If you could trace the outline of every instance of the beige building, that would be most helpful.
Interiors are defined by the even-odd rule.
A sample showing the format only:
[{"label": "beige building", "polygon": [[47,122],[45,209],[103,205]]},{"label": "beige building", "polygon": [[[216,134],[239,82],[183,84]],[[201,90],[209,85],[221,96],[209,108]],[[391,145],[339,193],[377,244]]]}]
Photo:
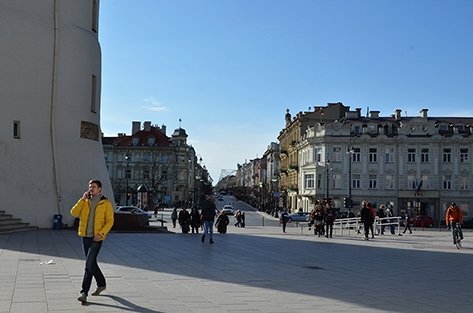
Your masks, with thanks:
[{"label": "beige building", "polygon": [[[361,116],[361,108],[350,112],[347,107],[346,115],[339,120],[327,123],[315,122],[301,135],[300,140],[292,148],[297,150],[298,158],[298,189],[296,205],[307,211],[311,210],[315,199],[331,198],[335,207],[345,211],[343,199],[350,196],[356,203],[364,199],[376,204],[387,203],[392,205],[396,214],[400,214],[409,209],[413,215],[427,215],[433,217],[436,225],[443,220],[446,206],[453,201],[460,205],[464,212],[466,219],[471,218],[471,210],[473,195],[473,162],[472,158],[473,144],[473,118],[453,117],[428,117],[428,109],[421,110],[419,116],[401,116],[401,110],[397,110],[393,115],[386,117],[380,116],[378,111],[371,111],[369,116]],[[359,210],[355,204],[354,211]]]}]

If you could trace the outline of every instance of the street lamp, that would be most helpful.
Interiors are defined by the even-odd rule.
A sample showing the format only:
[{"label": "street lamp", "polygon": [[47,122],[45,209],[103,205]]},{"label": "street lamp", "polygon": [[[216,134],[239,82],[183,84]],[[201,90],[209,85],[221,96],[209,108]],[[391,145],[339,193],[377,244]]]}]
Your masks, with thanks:
[{"label": "street lamp", "polygon": [[352,160],[354,152],[353,146],[349,148],[346,153],[349,157],[349,165],[348,174],[349,179],[348,190],[348,199],[346,208],[351,209],[353,205],[352,198]]},{"label": "street lamp", "polygon": [[329,202],[330,204],[329,197],[329,171],[331,170],[330,165],[330,160],[327,160],[326,163],[326,198]]},{"label": "street lamp", "polygon": [[126,184],[125,204],[127,207],[128,205],[128,198],[129,180],[129,167],[130,159],[131,159],[130,155],[126,154],[124,158],[125,158],[126,164],[126,170],[125,174]]}]

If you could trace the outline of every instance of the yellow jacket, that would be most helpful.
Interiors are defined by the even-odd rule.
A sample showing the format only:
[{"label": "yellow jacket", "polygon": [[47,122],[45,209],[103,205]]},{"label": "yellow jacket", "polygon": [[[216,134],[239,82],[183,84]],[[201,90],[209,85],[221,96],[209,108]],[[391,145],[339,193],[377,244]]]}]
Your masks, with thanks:
[{"label": "yellow jacket", "polygon": [[[111,229],[113,225],[114,221],[114,213],[112,205],[110,201],[106,197],[102,196],[102,197],[97,204],[95,212],[94,221],[94,236],[98,234],[102,235],[102,240],[104,240],[106,236]],[[90,210],[89,200],[80,199],[72,208],[70,211],[71,215],[75,217],[79,217],[80,219],[78,230],[78,235],[85,238],[89,218]]]}]

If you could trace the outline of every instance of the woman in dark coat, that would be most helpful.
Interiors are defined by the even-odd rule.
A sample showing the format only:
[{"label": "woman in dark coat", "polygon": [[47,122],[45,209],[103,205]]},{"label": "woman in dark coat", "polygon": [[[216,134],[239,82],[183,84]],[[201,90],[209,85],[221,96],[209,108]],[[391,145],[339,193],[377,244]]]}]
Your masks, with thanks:
[{"label": "woman in dark coat", "polygon": [[192,208],[191,213],[191,229],[193,234],[194,232],[198,234],[199,233],[199,229],[201,225],[201,219],[200,214],[197,208]]},{"label": "woman in dark coat", "polygon": [[216,222],[215,224],[219,233],[224,234],[227,232],[227,227],[229,223],[229,219],[227,215],[222,211],[217,218]]},{"label": "woman in dark coat", "polygon": [[369,232],[374,222],[374,217],[370,209],[366,200],[362,200],[362,208],[360,212],[361,223],[362,222],[364,226],[365,238],[363,239],[368,240],[369,240]]}]

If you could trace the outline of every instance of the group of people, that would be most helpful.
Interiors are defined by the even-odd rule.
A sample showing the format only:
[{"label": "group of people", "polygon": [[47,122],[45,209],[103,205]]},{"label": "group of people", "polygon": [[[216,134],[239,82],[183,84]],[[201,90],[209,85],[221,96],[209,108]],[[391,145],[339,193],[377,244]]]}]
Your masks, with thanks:
[{"label": "group of people", "polygon": [[332,238],[333,232],[333,225],[336,218],[336,213],[334,209],[328,203],[323,205],[320,200],[316,200],[314,208],[310,213],[309,220],[309,229],[314,228],[314,235],[317,235],[319,237],[325,235],[326,238]]},{"label": "group of people", "polygon": [[[94,179],[89,182],[87,190],[70,210],[72,216],[79,218],[78,234],[82,239],[82,244],[85,257],[85,267],[80,294],[77,300],[86,303],[92,280],[95,279],[97,286],[96,290],[92,293],[93,297],[99,295],[106,290],[106,280],[97,263],[97,258],[104,240],[114,224],[114,213],[113,206],[110,200],[101,194],[102,184],[100,180]],[[195,207],[190,213],[184,208],[178,214],[175,208],[172,214],[173,225],[175,228],[177,219],[184,232],[191,226],[193,232],[198,233],[198,229],[203,225],[204,231],[201,237],[202,244],[208,235],[210,244],[213,244],[213,228],[215,223],[219,232],[224,233],[229,222],[228,217],[224,212],[217,213],[214,197],[208,196],[204,202],[200,213]],[[335,219],[335,211],[328,205],[324,208],[318,200],[310,215],[310,223],[315,226],[313,234],[322,235],[325,226],[325,236],[332,238],[333,223]],[[371,238],[375,238],[373,226],[376,215],[388,217],[393,213],[381,206],[377,213],[372,205],[367,201],[363,199],[360,215],[364,228],[364,237],[367,241],[371,230]],[[463,221],[463,212],[453,201],[447,209],[445,218],[447,227],[451,228],[454,242],[464,239],[460,226]],[[289,217],[286,209],[281,215],[281,220],[284,232]],[[407,219],[405,232],[410,227]],[[242,219],[244,227],[244,218],[240,219],[240,225]],[[459,231],[459,238],[455,237]]]}]

